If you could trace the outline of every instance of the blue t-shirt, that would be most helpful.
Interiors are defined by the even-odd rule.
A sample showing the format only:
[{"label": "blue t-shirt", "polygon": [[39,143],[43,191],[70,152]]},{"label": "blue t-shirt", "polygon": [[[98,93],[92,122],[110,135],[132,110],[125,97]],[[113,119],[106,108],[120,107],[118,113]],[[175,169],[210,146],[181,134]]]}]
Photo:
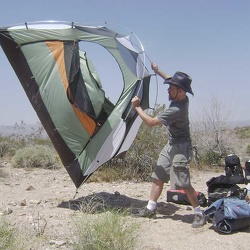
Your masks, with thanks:
[{"label": "blue t-shirt", "polygon": [[164,111],[157,116],[158,118],[162,123],[163,124],[168,127],[168,135],[169,143],[191,142],[190,130],[189,121],[189,100],[187,96],[186,96],[185,100],[180,102],[171,101],[169,108]]}]

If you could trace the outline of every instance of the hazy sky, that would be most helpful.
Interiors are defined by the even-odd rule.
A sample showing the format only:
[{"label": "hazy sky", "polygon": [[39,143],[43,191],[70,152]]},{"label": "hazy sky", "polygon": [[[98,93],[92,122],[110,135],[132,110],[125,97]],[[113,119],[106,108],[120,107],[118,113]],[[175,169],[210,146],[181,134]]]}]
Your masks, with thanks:
[{"label": "hazy sky", "polygon": [[[250,80],[248,74],[250,70],[250,1],[246,0],[146,0],[42,0],[9,0],[1,2],[0,17],[0,27],[28,22],[52,20],[76,22],[82,24],[102,23],[106,22],[125,26],[139,37],[150,60],[158,63],[159,67],[171,76],[177,71],[183,71],[189,74],[193,79],[192,86],[195,96],[190,98],[190,112],[191,118],[197,116],[204,105],[215,99],[221,103],[222,109],[229,113],[229,120],[250,120],[249,102],[250,98]],[[37,123],[38,119],[26,95],[6,58],[5,54],[0,48],[0,125],[11,125],[22,120],[29,124]],[[87,46],[86,50],[90,57],[96,65],[107,94],[112,99],[121,93],[115,93],[114,85],[120,78],[117,72],[113,70],[113,61],[107,58],[106,52],[98,53]],[[168,105],[167,86],[162,85],[162,80],[158,78],[159,88],[158,103],[164,103]],[[156,89],[156,84],[153,80],[151,88]]]}]

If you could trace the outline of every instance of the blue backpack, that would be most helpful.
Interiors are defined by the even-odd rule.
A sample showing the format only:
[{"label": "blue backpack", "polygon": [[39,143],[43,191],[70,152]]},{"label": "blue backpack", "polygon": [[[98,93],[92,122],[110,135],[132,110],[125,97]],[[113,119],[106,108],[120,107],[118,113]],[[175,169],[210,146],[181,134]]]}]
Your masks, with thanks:
[{"label": "blue backpack", "polygon": [[213,227],[215,231],[223,233],[228,234],[232,233],[233,231],[237,231],[245,229],[250,227],[250,206],[245,199],[240,199],[237,197],[225,197],[227,198],[222,198],[216,201],[212,204],[204,211],[204,215],[208,216],[212,221]]}]

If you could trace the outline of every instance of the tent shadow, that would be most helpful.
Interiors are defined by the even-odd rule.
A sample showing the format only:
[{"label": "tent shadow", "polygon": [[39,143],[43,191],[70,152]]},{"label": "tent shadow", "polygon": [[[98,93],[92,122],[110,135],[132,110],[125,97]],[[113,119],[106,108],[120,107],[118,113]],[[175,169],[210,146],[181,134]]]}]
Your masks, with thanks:
[{"label": "tent shadow", "polygon": [[[122,195],[118,192],[113,193],[103,192],[98,193],[90,194],[91,195],[81,197],[77,199],[73,199],[68,201],[64,201],[59,204],[58,203],[58,207],[72,210],[77,211],[77,210],[86,212],[97,213],[104,212],[108,210],[118,210],[122,212],[128,212],[133,213],[134,210],[145,207],[147,203],[147,200],[142,200],[134,198],[129,197],[125,195]],[[170,203],[159,202],[157,208],[157,214],[163,216],[169,216],[173,214],[181,208],[177,205]]]}]

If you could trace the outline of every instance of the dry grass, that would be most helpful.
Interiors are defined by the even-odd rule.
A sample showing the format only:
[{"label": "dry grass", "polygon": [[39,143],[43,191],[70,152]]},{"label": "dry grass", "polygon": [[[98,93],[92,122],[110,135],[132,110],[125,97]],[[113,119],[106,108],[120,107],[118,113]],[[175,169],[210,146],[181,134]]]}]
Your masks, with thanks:
[{"label": "dry grass", "polygon": [[[73,232],[74,245],[74,249],[79,250],[85,249],[86,250],[130,250],[134,249],[137,242],[137,240],[139,225],[138,223],[129,221],[124,213],[123,213],[118,210],[107,210],[104,206],[104,202],[101,202],[99,198],[95,199],[95,196],[91,200],[87,201],[83,201],[80,206],[80,214],[73,219],[74,223]],[[102,213],[99,212],[101,209]]]}]

